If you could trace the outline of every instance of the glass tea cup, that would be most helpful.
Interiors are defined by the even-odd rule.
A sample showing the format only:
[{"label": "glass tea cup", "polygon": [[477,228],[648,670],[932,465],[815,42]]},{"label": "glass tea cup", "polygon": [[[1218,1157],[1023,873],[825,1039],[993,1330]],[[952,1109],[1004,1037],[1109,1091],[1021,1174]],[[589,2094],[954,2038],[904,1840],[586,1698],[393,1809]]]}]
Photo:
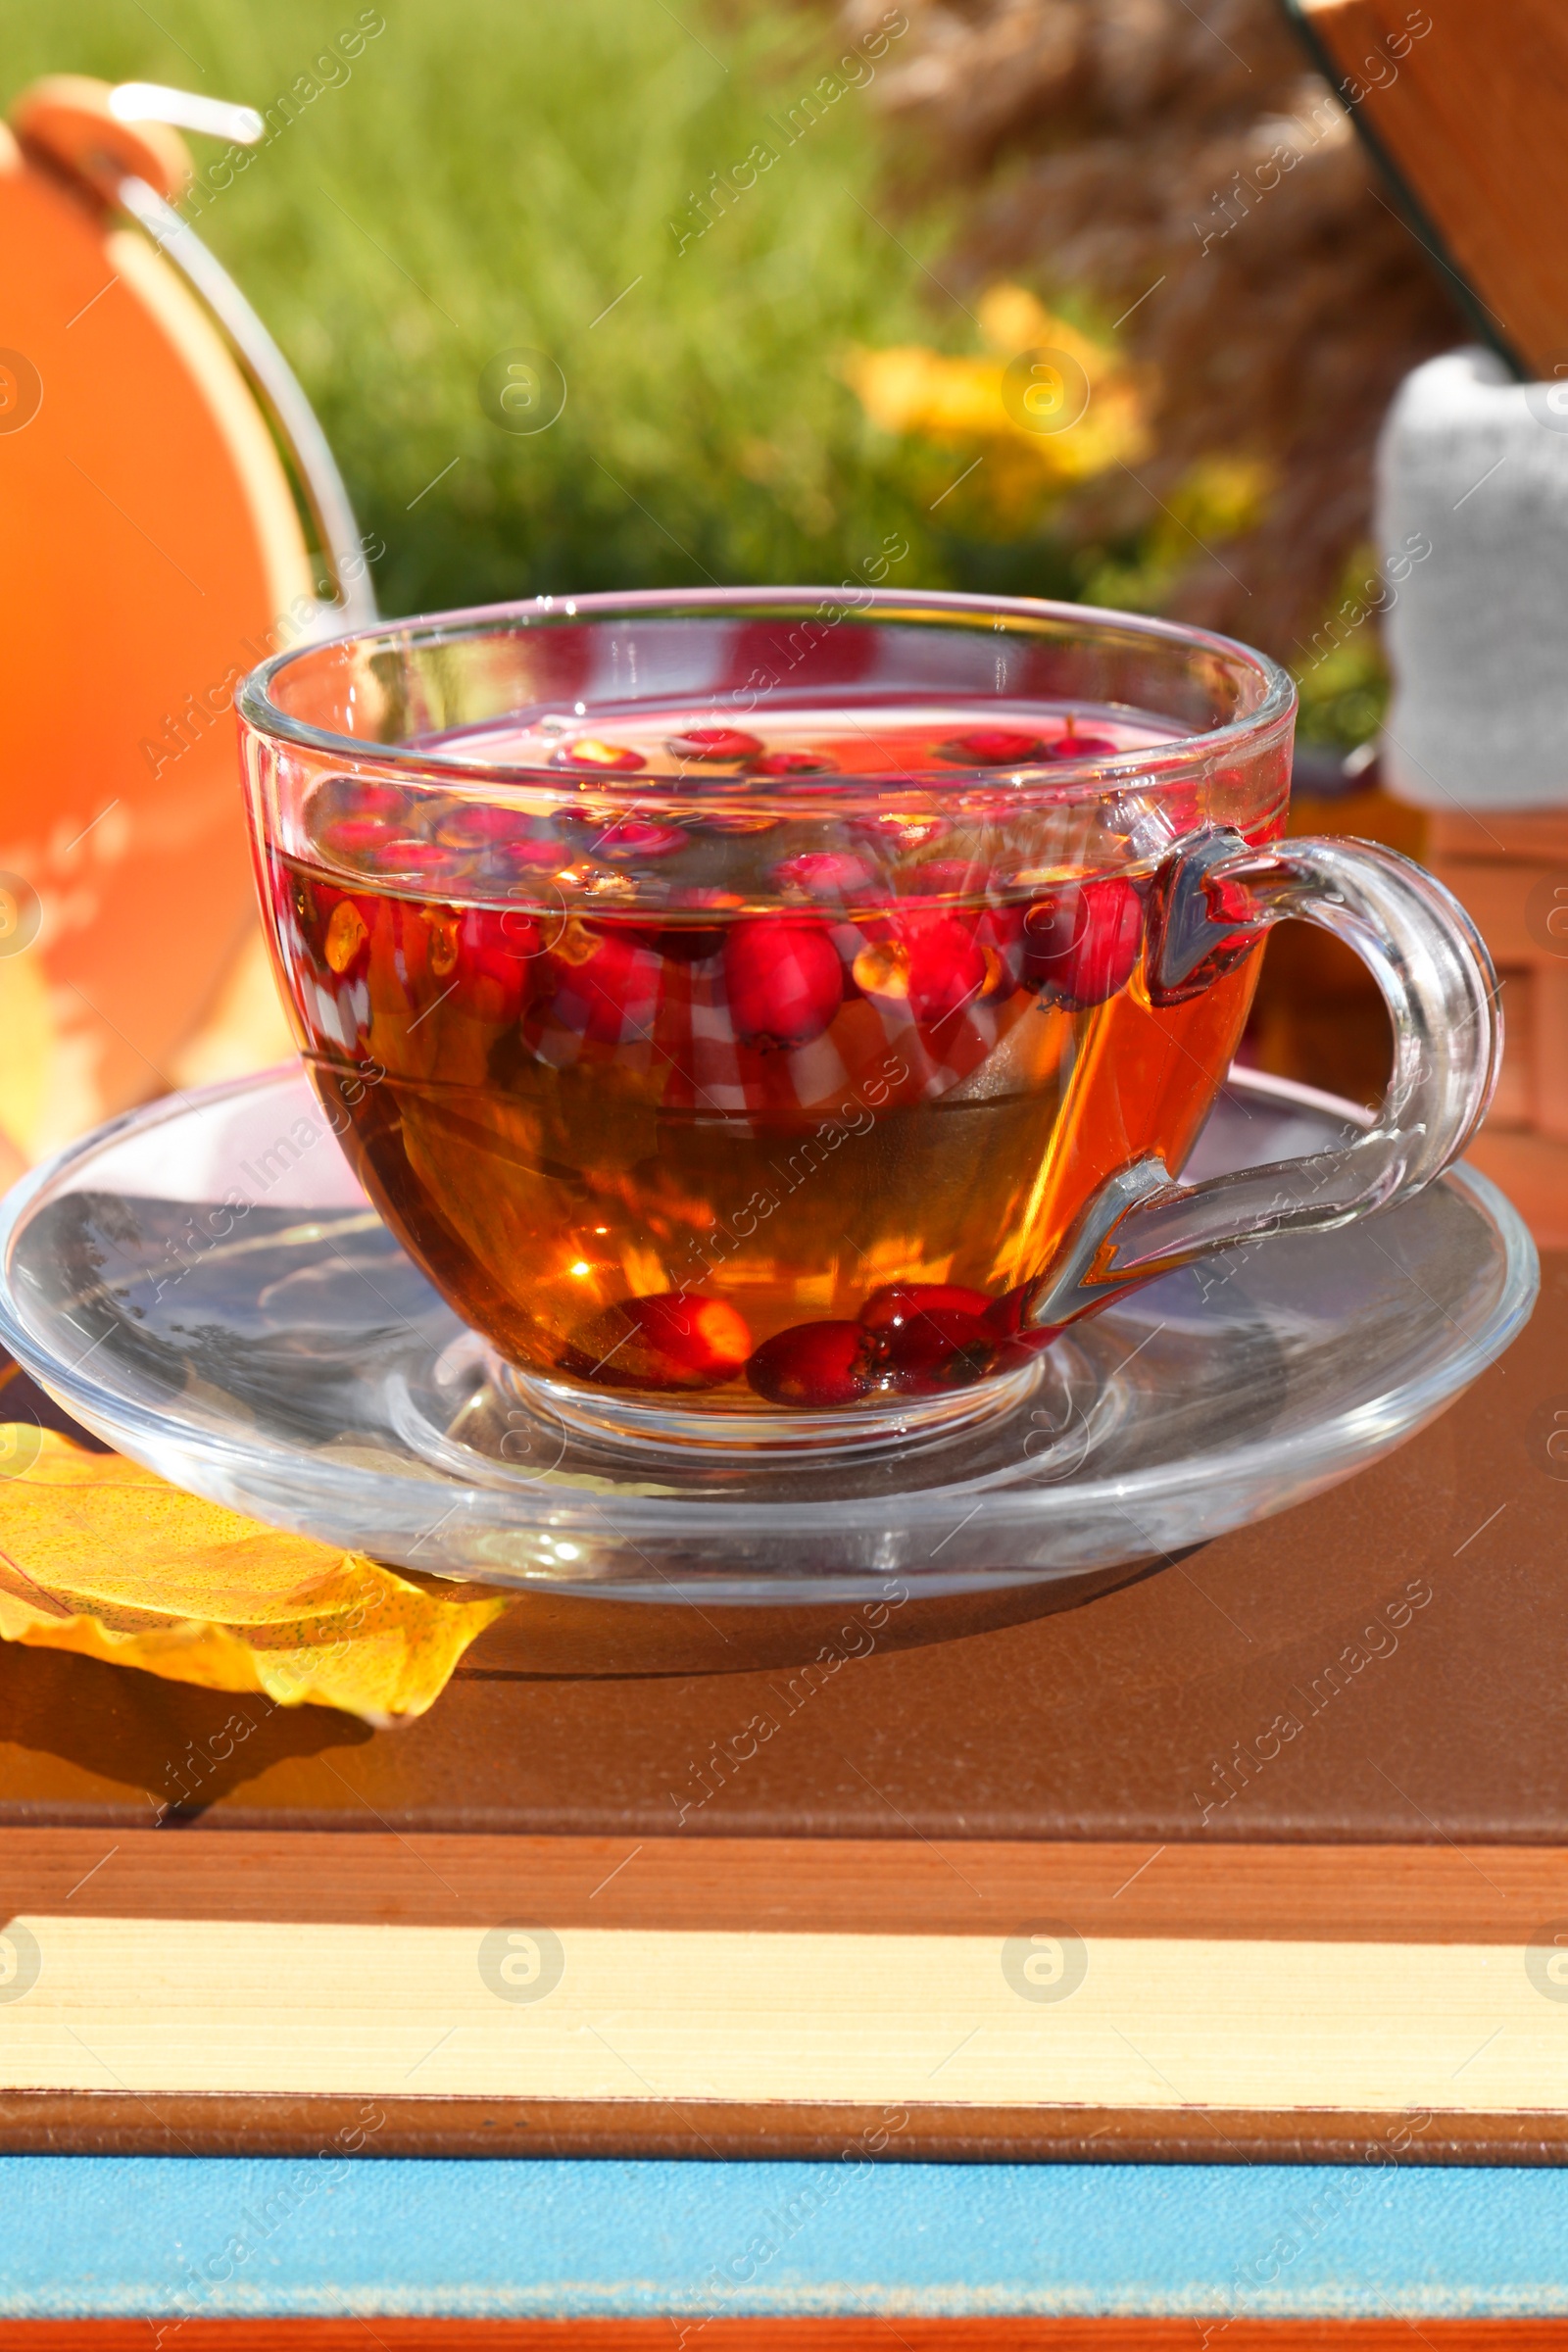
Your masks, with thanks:
[{"label": "glass tea cup", "polygon": [[[1487,952],[1455,900],[1409,860],[1363,842],[1284,839],[1296,696],[1283,670],[1235,642],[1159,622],[1048,603],[867,591],[730,590],[554,599],[388,625],[275,657],[238,698],[249,805],[270,944],[310,1077],[374,1205],[416,1261],[536,1405],[615,1442],[797,1449],[904,1444],[1016,1404],[1059,1330],[1142,1281],[1236,1243],[1344,1223],[1417,1191],[1460,1152],[1489,1102],[1500,1040]],[[1266,930],[1291,915],[1336,931],[1373,969],[1395,1023],[1395,1072],[1377,1121],[1345,1148],[1187,1187],[1178,1179],[1242,1036]]]}]

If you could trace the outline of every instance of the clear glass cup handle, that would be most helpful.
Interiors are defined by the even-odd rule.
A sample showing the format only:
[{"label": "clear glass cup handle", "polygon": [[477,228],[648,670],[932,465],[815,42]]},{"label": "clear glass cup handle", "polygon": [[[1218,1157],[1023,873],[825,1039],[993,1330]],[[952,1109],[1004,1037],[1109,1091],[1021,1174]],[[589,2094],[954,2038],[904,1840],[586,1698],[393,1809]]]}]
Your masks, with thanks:
[{"label": "clear glass cup handle", "polygon": [[1105,1181],[1078,1218],[1031,1303],[1029,1321],[1036,1328],[1065,1323],[1122,1290],[1208,1254],[1276,1233],[1325,1231],[1384,1208],[1422,1189],[1460,1154],[1487,1109],[1495,1081],[1503,1034],[1493,964],[1473,922],[1451,893],[1416,863],[1366,841],[1307,837],[1257,851],[1233,832],[1203,834],[1167,863],[1152,893],[1147,969],[1151,1000],[1171,1004],[1198,993],[1230,956],[1280,919],[1303,918],[1347,941],[1368,965],[1388,1005],[1394,1029],[1394,1067],[1385,1097],[1373,1124],[1342,1148],[1183,1186],[1157,1157],[1145,1158]]}]

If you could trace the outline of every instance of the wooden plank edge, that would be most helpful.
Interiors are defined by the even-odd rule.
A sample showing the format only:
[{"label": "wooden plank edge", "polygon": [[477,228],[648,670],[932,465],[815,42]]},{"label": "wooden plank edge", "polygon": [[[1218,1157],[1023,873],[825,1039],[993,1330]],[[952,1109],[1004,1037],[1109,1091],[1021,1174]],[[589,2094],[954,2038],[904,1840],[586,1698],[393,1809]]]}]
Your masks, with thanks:
[{"label": "wooden plank edge", "polygon": [[1238,2163],[1568,2166],[1568,2109],[1475,2113],[1416,2111],[1041,2108],[746,2104],[719,2101],[508,2099],[30,2091],[0,2091],[0,2155],[304,2156],[325,2149],[366,2157],[483,2157],[835,2160],[847,2154],[883,2162]]}]

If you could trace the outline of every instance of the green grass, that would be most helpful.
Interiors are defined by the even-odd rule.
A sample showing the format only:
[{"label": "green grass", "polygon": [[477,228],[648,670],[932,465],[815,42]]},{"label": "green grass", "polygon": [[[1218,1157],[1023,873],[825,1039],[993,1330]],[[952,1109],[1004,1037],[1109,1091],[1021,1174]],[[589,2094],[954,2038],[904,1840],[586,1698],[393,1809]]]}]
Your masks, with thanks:
[{"label": "green grass", "polygon": [[[374,585],[387,612],[536,592],[725,580],[838,580],[900,536],[910,549],[894,577],[940,585],[952,563],[838,372],[849,343],[930,338],[944,326],[915,249],[938,230],[880,226],[878,131],[864,89],[848,88],[792,146],[772,127],[843,52],[824,16],[768,5],[723,14],[697,0],[384,0],[385,25],[223,191],[185,209],[274,331],[323,419],[365,526],[386,539]],[[129,0],[0,0],[8,93],[50,69],[172,82],[268,109],[358,18],[356,0],[160,0],[150,15]],[[507,433],[481,411],[477,379],[495,354],[517,346],[544,350],[565,375],[565,410],[547,431]],[[772,167],[683,251],[670,227],[715,170],[728,175],[760,139],[781,152]],[[203,166],[221,153],[212,141],[191,141]]]},{"label": "green grass", "polygon": [[[1157,528],[1105,547],[1068,545],[1046,518],[972,531],[931,485],[962,453],[889,439],[868,424],[840,371],[848,347],[915,341],[974,351],[979,329],[937,279],[947,224],[939,205],[915,220],[887,206],[881,129],[866,87],[846,87],[792,143],[783,123],[845,51],[825,9],[753,0],[379,0],[384,26],[346,59],[339,39],[362,20],[354,0],[0,0],[5,98],[45,71],[159,80],[257,105],[279,125],[228,186],[188,202],[187,217],[235,274],[294,364],[339,456],[363,526],[386,546],[371,575],[386,613],[553,591],[727,582],[841,581],[901,545],[894,584],[1114,600],[1157,610],[1171,564]],[[565,407],[547,430],[512,434],[484,413],[478,380],[496,355],[521,347],[546,353],[565,378]],[[1374,722],[1380,687],[1375,649],[1359,647],[1305,679],[1308,731],[1351,743]],[[778,158],[699,235],[691,199],[761,142]],[[323,86],[285,116],[275,104],[305,77]],[[209,173],[221,149],[193,138],[198,167]]]}]

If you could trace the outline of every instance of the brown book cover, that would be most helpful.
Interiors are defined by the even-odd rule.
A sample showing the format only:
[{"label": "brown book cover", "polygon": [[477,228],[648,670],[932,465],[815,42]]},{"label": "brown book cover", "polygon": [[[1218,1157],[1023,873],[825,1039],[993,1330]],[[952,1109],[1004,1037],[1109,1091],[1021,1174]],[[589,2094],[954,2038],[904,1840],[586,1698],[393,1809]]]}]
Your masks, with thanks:
[{"label": "brown book cover", "polygon": [[1561,227],[1568,176],[1560,126],[1568,91],[1568,23],[1551,0],[1494,0],[1487,8],[1410,6],[1408,0],[1286,0],[1321,67],[1388,178],[1397,202],[1447,283],[1469,310],[1481,334],[1506,352],[1525,375],[1549,379],[1568,360],[1568,239]]},{"label": "brown book cover", "polygon": [[881,1601],[802,1613],[527,1597],[475,1646],[433,1712],[401,1730],[191,1689],[53,1652],[0,1648],[0,2148],[297,2148],[335,2133],[370,2151],[816,2153],[856,2137],[887,2156],[1337,2156],[1375,2148],[1407,2160],[1557,2160],[1568,2143],[1568,1762],[1563,1740],[1568,1551],[1568,1257],[1553,1257],[1529,1330],[1447,1414],[1381,1464],[1316,1500],[1173,1559],[1126,1570],[1047,1612],[1042,1593],[918,1603],[894,1581]]}]

